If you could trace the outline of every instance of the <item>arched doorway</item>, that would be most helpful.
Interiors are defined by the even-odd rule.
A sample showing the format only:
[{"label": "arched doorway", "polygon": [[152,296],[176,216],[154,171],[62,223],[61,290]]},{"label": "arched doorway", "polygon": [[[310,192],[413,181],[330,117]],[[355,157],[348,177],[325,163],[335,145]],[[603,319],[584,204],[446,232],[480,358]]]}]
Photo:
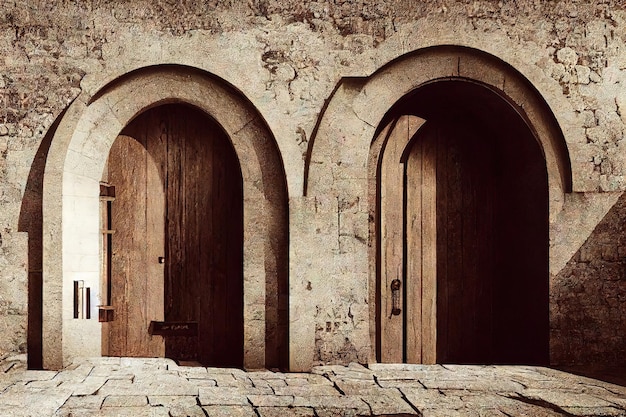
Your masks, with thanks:
[{"label": "arched doorway", "polygon": [[545,364],[549,361],[548,260],[548,183],[545,159],[535,134],[519,110],[491,87],[460,78],[449,78],[424,85],[400,100],[386,116],[380,126],[374,144],[381,147],[377,176],[378,260],[377,277],[377,359],[384,362],[447,363],[492,363]]},{"label": "arched doorway", "polygon": [[[505,108],[514,121],[522,121],[526,132],[530,131],[542,157],[547,180],[549,214],[545,221],[555,225],[564,206],[567,193],[572,191],[572,164],[563,131],[567,131],[574,142],[582,132],[574,121],[575,114],[560,92],[551,88],[554,82],[522,61],[514,61],[514,66],[499,57],[471,47],[455,45],[439,45],[420,49],[398,56],[372,73],[363,72],[361,77],[350,76],[341,80],[320,116],[315,135],[311,137],[305,162],[305,196],[314,201],[326,201],[330,195],[340,201],[351,201],[367,192],[367,208],[360,206],[356,211],[368,221],[368,238],[362,247],[354,246],[353,259],[367,259],[367,270],[360,264],[350,269],[354,284],[344,290],[346,294],[361,296],[364,286],[367,293],[367,307],[370,319],[368,328],[370,361],[382,361],[381,317],[389,317],[389,312],[381,308],[381,294],[380,203],[379,198],[381,148],[392,121],[406,115],[428,120],[426,111],[431,107],[445,114],[445,108],[454,106],[458,98],[450,91],[440,99],[431,92],[432,103],[428,102],[427,95],[419,95],[428,85],[441,86],[443,82],[462,82],[476,85],[468,99],[458,103],[457,108],[489,114],[494,111],[491,120],[495,122]],[[322,259],[338,277],[345,272],[344,264],[329,246]],[[559,257],[557,244],[549,248],[551,261]],[[341,234],[344,223],[335,222],[332,232]],[[341,220],[335,211],[329,211],[327,221]],[[400,346],[399,362],[403,360],[403,339],[395,343]],[[553,345],[559,333],[552,327],[550,338]],[[548,245],[548,238],[541,240],[541,251]],[[318,328],[324,328],[324,322],[318,321]],[[529,257],[520,255],[520,263]],[[398,160],[404,155],[401,148]],[[402,184],[403,177],[394,183]]]},{"label": "arched doorway", "polygon": [[185,104],[166,104],[147,110],[126,126],[112,145],[103,177],[103,220],[106,224],[104,251],[106,277],[102,293],[107,295],[111,320],[103,325],[103,354],[113,356],[164,356],[182,362],[200,363],[205,366],[243,366],[243,202],[242,177],[238,159],[228,137],[220,126],[201,110]]},{"label": "arched doorway", "polygon": [[[108,228],[102,217],[102,205],[121,203],[119,195],[113,202],[112,188],[102,182],[112,148],[120,136],[142,136],[132,131],[143,117],[147,120],[143,135],[152,128],[160,131],[160,138],[172,134],[169,144],[184,144],[194,149],[184,157],[190,159],[189,170],[166,179],[184,181],[188,178],[209,178],[212,171],[203,154],[220,155],[219,162],[228,167],[218,177],[229,176],[220,189],[228,195],[225,206],[234,219],[241,217],[241,236],[229,220],[221,231],[241,244],[240,281],[232,280],[238,288],[230,289],[232,274],[228,278],[228,290],[210,288],[224,304],[216,304],[225,310],[235,331],[243,319],[243,332],[232,332],[237,342],[211,341],[214,347],[232,348],[238,359],[216,360],[221,365],[240,363],[247,368],[288,367],[288,202],[285,172],[278,145],[261,115],[244,95],[224,80],[199,69],[176,65],[144,67],[115,78],[93,95],[85,95],[70,105],[54,133],[46,160],[44,180],[42,257],[43,261],[42,344],[43,368],[55,369],[67,365],[76,357],[110,354],[110,343],[101,339],[110,321],[99,322],[100,314],[107,316],[111,297],[107,298],[101,246]],[[183,326],[195,321],[189,310],[205,314],[204,304],[189,305],[191,310],[180,309],[171,319],[165,316],[167,285],[147,286],[146,276],[163,278],[165,269],[174,267],[173,260],[181,259],[164,252],[179,250],[193,257],[192,264],[201,264],[208,252],[166,244],[166,226],[180,227],[181,223],[164,216],[160,222],[148,224],[157,231],[162,230],[163,246],[150,255],[158,257],[156,265],[149,259],[142,278],[127,281],[146,286],[145,291],[155,291],[151,304],[162,316],[141,306],[136,313],[141,317],[142,331],[153,322],[152,337],[168,337],[168,319],[183,322]],[[126,142],[147,161],[141,165],[129,158],[124,166],[132,172],[142,166],[153,171],[157,183],[165,181],[156,173],[164,171],[164,167],[155,167],[153,155],[134,137]],[[182,217],[196,216],[197,224],[208,222],[206,211],[214,208],[199,196],[207,190],[206,183],[200,181],[184,188],[195,189],[197,207],[190,212],[176,211]],[[164,206],[169,196],[147,195],[143,198],[131,199],[129,205],[150,203],[153,207],[161,198]],[[212,363],[211,352],[188,354],[179,349],[179,360],[196,357],[205,363]],[[155,343],[149,356],[163,356],[167,354],[167,343]],[[168,167],[174,169],[185,165],[169,158],[177,154],[168,151]],[[237,246],[221,239],[216,252]],[[181,142],[180,137],[190,131],[199,139]],[[163,193],[183,189],[170,183],[162,188]],[[220,143],[221,151],[205,148],[207,142]],[[197,332],[189,325],[190,334],[205,333],[199,320]],[[172,235],[182,242],[187,227]],[[127,310],[133,310],[136,300],[129,300]],[[242,292],[243,312],[236,294]],[[175,116],[159,113],[168,108]],[[210,242],[213,237],[202,238],[202,242]],[[241,189],[234,186],[239,180]]]}]

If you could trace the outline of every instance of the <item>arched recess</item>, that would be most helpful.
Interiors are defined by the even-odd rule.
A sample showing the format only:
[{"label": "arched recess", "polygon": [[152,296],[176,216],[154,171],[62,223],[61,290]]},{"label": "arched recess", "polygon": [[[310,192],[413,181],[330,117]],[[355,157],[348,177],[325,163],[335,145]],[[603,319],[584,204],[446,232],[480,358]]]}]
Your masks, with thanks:
[{"label": "arched recess", "polygon": [[181,103],[169,103],[152,108],[142,113],[124,128],[111,147],[101,185],[101,212],[105,231],[103,243],[103,298],[107,301],[100,311],[111,316],[102,325],[102,354],[109,356],[167,357],[186,363],[198,363],[204,366],[243,367],[243,199],[241,170],[238,158],[228,138],[219,125],[200,109]]},{"label": "arched recess", "polygon": [[[390,114],[399,115],[396,105],[422,87],[434,82],[450,80],[461,80],[479,84],[483,90],[495,95],[513,111],[532,133],[545,162],[548,198],[548,220],[552,221],[562,208],[565,194],[572,190],[571,165],[566,143],[559,122],[568,123],[572,119],[565,109],[559,109],[559,121],[536,87],[520,72],[499,58],[476,49],[451,45],[444,45],[425,48],[402,56],[390,62],[368,77],[343,79],[337,87],[319,120],[314,138],[309,142],[309,151],[305,165],[305,195],[312,199],[327,195],[335,195],[342,198],[355,190],[367,190],[369,228],[368,263],[368,300],[370,316],[370,330],[371,360],[376,362],[377,336],[380,330],[377,326],[377,272],[378,260],[376,220],[378,167],[380,163],[382,141],[373,140],[384,130]],[[560,97],[550,96],[550,102],[560,102]],[[471,105],[479,107],[483,104],[478,100]],[[539,85],[547,80],[536,80]]]},{"label": "arched recess", "polygon": [[549,351],[548,185],[545,159],[531,128],[515,109],[496,92],[481,84],[461,78],[445,78],[422,86],[400,100],[385,117],[372,148],[380,148],[376,175],[377,305],[377,360],[385,362],[438,363],[480,363],[547,364]]},{"label": "arched recess", "polygon": [[[111,147],[122,130],[141,114],[153,108],[174,103],[190,105],[209,116],[230,141],[241,170],[243,201],[243,367],[250,368],[275,366],[286,367],[288,362],[287,259],[288,216],[286,182],[282,160],[273,136],[263,119],[248,100],[225,81],[199,70],[182,66],[168,65],[144,68],[134,71],[107,85],[92,97],[80,97],[71,105],[55,133],[47,159],[44,177],[43,218],[43,363],[45,368],[59,368],[75,357],[101,355],[101,325],[98,321],[98,305],[106,303],[102,288],[102,242],[100,213],[101,197],[100,184]],[[74,282],[91,290],[91,319],[74,319]]]},{"label": "arched recess", "polygon": [[51,125],[42,140],[32,163],[21,206],[19,222],[19,231],[28,232],[28,322],[27,345],[28,369],[42,369],[43,365],[42,358],[42,281],[43,223],[42,205],[43,193],[43,179],[47,156],[55,133],[67,109],[64,109]]}]

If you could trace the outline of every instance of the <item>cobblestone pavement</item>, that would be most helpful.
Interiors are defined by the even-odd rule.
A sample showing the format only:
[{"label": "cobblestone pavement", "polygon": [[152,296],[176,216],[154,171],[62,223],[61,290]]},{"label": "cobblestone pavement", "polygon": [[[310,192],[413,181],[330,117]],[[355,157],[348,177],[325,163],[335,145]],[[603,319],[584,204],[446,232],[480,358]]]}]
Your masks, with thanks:
[{"label": "cobblestone pavement", "polygon": [[224,416],[272,417],[277,416],[403,416],[412,415],[453,417],[458,416],[626,416],[626,387],[621,386],[541,367],[515,366],[480,366],[383,364],[315,367],[311,373],[288,373],[179,366],[167,359],[101,358],[83,360],[59,372],[26,370],[23,356],[5,358],[0,363],[0,416]]}]

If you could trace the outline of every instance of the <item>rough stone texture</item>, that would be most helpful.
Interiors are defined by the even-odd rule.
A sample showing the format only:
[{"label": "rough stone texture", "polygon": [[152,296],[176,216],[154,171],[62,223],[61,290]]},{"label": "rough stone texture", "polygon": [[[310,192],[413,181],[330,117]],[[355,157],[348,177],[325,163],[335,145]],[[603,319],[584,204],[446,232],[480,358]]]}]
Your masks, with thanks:
[{"label": "rough stone texture", "polygon": [[553,281],[551,288],[551,325],[553,334],[551,350],[554,364],[613,363],[622,363],[626,354],[626,345],[622,337],[626,331],[623,308],[626,302],[626,220],[626,194],[623,194],[597,225],[584,243]]},{"label": "rough stone texture", "polygon": [[[58,372],[40,371],[26,371],[23,357],[0,361],[2,369],[11,368],[0,374],[0,409],[3,416],[206,416],[412,416],[503,416],[516,417],[529,416],[546,417],[569,416],[626,416],[626,387],[539,367],[505,366],[373,365],[368,369],[357,364],[314,367],[309,377],[300,374],[296,387],[303,389],[297,396],[276,392],[272,395],[258,396],[253,385],[213,387],[192,395],[136,395],[144,389],[138,379],[167,380],[171,392],[176,392],[176,385],[190,383],[189,370],[201,379],[214,380],[225,375],[244,376],[259,383],[291,379],[288,373],[225,371],[214,368],[196,368],[178,367],[170,360],[150,361],[135,358],[121,367],[133,377],[125,382],[129,388],[126,393],[106,394],[80,394],[82,382],[78,382],[74,390],[64,389],[60,386],[35,384],[79,379],[71,369]],[[366,374],[375,381],[386,381],[386,387],[378,383],[348,394],[337,391],[331,396],[317,389],[334,387],[339,381],[363,381]],[[95,359],[82,362],[86,367],[103,375],[111,371],[111,381],[118,383],[115,367]],[[428,381],[445,381],[436,386]]]},{"label": "rough stone texture", "polygon": [[[24,353],[27,349],[27,338],[28,288],[26,269],[27,265],[27,236],[23,233],[11,233],[10,227],[0,229],[0,335],[0,355],[10,352]],[[3,199],[0,195],[0,204]]]},{"label": "rough stone texture", "polygon": [[[454,43],[479,49],[500,57],[525,75],[544,97],[562,128],[572,165],[573,191],[590,193],[626,190],[626,93],[626,12],[622,2],[612,0],[539,2],[358,0],[305,2],[293,0],[209,1],[81,1],[5,0],[0,3],[0,334],[0,354],[27,350],[27,278],[33,283],[41,272],[41,219],[40,206],[47,131],[77,96],[85,103],[109,82],[141,66],[176,63],[204,69],[238,88],[259,110],[276,139],[285,168],[290,206],[290,305],[292,369],[308,369],[312,363],[368,362],[372,358],[370,305],[367,296],[367,248],[368,244],[367,191],[352,184],[333,184],[335,189],[347,189],[346,198],[327,195],[323,199],[303,197],[305,163],[320,115],[342,77],[367,77],[395,58],[429,46]],[[626,360],[624,260],[624,198],[614,205],[592,202],[591,209],[573,199],[565,203],[571,215],[588,220],[572,240],[557,220],[550,239],[558,250],[551,254],[551,350],[554,363],[597,363]],[[353,146],[338,139],[338,160],[346,166],[352,163]],[[586,215],[606,206],[608,213],[596,228]],[[320,248],[333,252],[333,262],[318,256]],[[348,390],[356,390],[361,383],[341,381]]]}]

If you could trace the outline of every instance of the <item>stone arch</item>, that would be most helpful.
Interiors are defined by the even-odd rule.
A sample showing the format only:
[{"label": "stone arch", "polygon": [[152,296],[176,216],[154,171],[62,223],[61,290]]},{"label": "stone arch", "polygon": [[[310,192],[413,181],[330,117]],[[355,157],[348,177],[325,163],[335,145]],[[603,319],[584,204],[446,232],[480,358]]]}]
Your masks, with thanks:
[{"label": "stone arch", "polygon": [[[340,129],[342,138],[347,138],[348,133],[363,144],[367,143],[367,148],[359,148],[355,161],[369,158],[361,152],[369,151],[369,145],[375,131],[391,107],[407,94],[421,86],[439,79],[459,78],[476,81],[496,91],[519,111],[532,127],[545,154],[550,181],[551,203],[551,217],[560,210],[563,198],[561,194],[572,191],[572,173],[568,148],[559,122],[538,89],[519,71],[497,57],[479,50],[463,46],[443,45],[424,48],[401,56],[386,64],[369,76],[342,79],[321,115],[309,145],[305,166],[305,179],[304,194],[309,195],[320,186],[318,179],[328,167],[318,163],[333,157],[342,158],[342,152],[328,152],[339,140],[328,133]],[[339,107],[350,106],[350,114],[343,114]],[[355,132],[348,132],[346,128],[349,122]],[[317,162],[312,169],[311,161]],[[346,116],[340,119],[336,115]]]},{"label": "stone arch", "polygon": [[91,97],[81,96],[69,107],[54,136],[47,159],[44,177],[43,223],[43,363],[45,368],[59,368],[76,356],[100,355],[100,326],[96,319],[75,321],[72,316],[72,282],[80,279],[92,288],[92,298],[97,302],[99,298],[100,266],[99,253],[99,183],[112,144],[122,129],[138,115],[151,108],[168,103],[185,103],[200,109],[216,121],[230,139],[240,164],[243,181],[244,217],[244,367],[287,366],[287,304],[283,298],[287,296],[287,244],[288,224],[286,179],[282,160],[275,140],[266,123],[251,103],[239,92],[225,81],[205,72],[189,67],[166,65],[138,69],[108,84]]},{"label": "stone arch", "polygon": [[[344,78],[337,87],[319,120],[314,139],[309,144],[309,151],[305,165],[305,195],[312,199],[322,196],[335,196],[339,200],[350,200],[357,193],[367,193],[369,228],[369,246],[360,249],[369,261],[368,273],[362,272],[355,279],[368,284],[371,360],[376,361],[376,269],[377,259],[375,239],[376,174],[380,150],[372,141],[383,127],[385,118],[393,107],[404,98],[424,85],[443,80],[461,80],[475,82],[492,91],[508,103],[530,128],[545,158],[548,183],[549,220],[553,221],[562,208],[565,194],[572,191],[572,178],[570,157],[562,130],[574,132],[572,126],[559,124],[554,113],[533,83],[517,70],[497,57],[476,49],[451,45],[424,48],[402,56],[386,64],[370,76],[359,78]],[[559,118],[562,123],[570,123],[571,116]]]},{"label": "stone arch", "polygon": [[28,320],[27,347],[28,369],[42,369],[42,271],[43,225],[42,210],[43,188],[43,179],[46,161],[52,141],[60,122],[67,111],[66,106],[56,118],[44,136],[32,162],[21,206],[19,221],[19,230],[28,233]]}]

